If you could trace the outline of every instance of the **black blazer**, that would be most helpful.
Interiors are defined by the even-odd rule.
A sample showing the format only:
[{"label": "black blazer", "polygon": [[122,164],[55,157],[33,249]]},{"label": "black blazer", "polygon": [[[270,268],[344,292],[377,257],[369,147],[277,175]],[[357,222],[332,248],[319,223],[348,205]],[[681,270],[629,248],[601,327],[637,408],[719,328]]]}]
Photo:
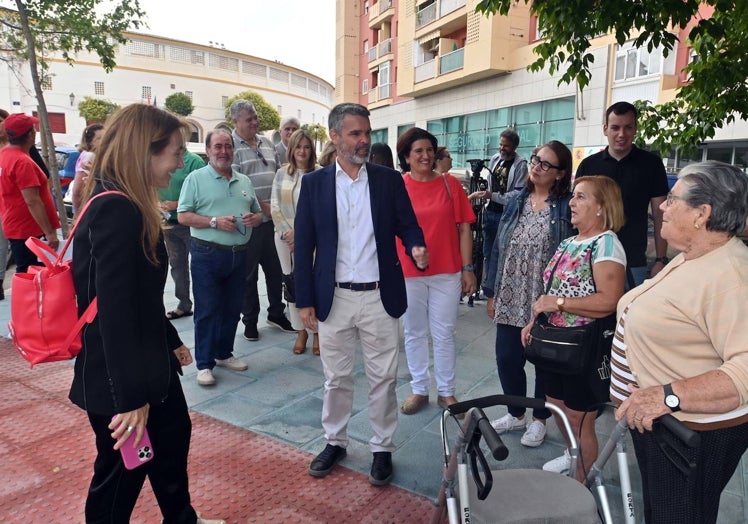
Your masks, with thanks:
[{"label": "black blazer", "polygon": [[98,314],[93,322],[85,327],[82,336],[83,348],[76,360],[74,377],[69,396],[72,402],[91,413],[108,416],[133,410],[146,404],[157,405],[166,398],[170,380],[178,379],[179,364],[172,351],[182,345],[177,332],[165,316],[163,292],[167,274],[168,258],[162,239],[158,245],[158,266],[146,260],[141,238],[142,216],[136,206],[124,196],[112,195],[96,199],[82,217],[73,241],[73,272],[79,312],[83,312],[94,296],[98,297]]},{"label": "black blazer", "polygon": [[[330,312],[334,293],[338,235],[335,174],[337,164],[333,164],[303,176],[294,224],[294,270],[296,289],[296,306],[300,308],[314,306],[318,320],[324,321]],[[396,236],[401,239],[409,257],[413,247],[425,245],[423,233],[419,226],[401,175],[397,171],[381,166],[367,163],[371,207],[380,275],[380,292],[384,308],[391,317],[399,318],[407,308],[405,284],[401,266],[397,255]]]}]

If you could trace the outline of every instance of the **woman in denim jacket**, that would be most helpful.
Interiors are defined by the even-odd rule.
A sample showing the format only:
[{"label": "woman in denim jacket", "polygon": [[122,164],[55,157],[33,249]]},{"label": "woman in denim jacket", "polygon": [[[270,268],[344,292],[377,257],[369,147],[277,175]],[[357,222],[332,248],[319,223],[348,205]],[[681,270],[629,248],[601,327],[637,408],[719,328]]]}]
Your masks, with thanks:
[{"label": "woman in denim jacket", "polygon": [[[495,350],[499,377],[505,395],[527,396],[527,380],[524,368],[526,362],[521,341],[521,331],[531,317],[533,303],[543,292],[542,274],[548,261],[562,240],[574,234],[569,210],[572,157],[570,150],[561,142],[552,141],[540,148],[530,159],[530,170],[525,189],[509,200],[502,215],[482,290],[487,298],[487,313],[497,326]],[[526,446],[537,447],[544,441],[546,431],[545,421],[551,415],[547,409],[534,410],[532,421],[528,424],[525,418],[525,409],[509,407],[508,414],[491,422],[497,432],[525,430],[521,443]],[[545,398],[541,371],[536,369],[535,398]]]}]

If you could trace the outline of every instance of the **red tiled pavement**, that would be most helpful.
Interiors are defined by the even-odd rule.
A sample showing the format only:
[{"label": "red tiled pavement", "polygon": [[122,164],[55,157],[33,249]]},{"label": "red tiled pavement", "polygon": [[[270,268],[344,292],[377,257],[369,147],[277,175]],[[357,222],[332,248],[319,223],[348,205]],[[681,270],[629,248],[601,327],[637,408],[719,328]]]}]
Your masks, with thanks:
[{"label": "red tiled pavement", "polygon": [[[207,518],[225,518],[230,523],[265,522],[313,523],[420,523],[428,521],[434,506],[430,500],[395,487],[376,488],[370,485],[366,476],[340,466],[325,479],[315,479],[306,474],[311,455],[295,448],[192,411],[193,428],[189,468],[193,506]],[[83,522],[83,508],[94,457],[93,436],[84,413],[68,401],[67,392],[72,379],[72,366],[68,363],[42,364],[33,369],[17,354],[8,339],[0,340],[0,523],[64,523]],[[159,523],[161,515],[147,482],[132,517],[132,523]]]}]

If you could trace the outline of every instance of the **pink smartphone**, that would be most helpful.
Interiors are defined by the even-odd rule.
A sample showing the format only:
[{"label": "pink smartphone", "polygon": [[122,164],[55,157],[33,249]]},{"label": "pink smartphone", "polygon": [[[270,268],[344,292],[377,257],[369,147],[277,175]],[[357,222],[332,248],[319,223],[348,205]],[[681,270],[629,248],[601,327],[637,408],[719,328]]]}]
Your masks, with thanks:
[{"label": "pink smartphone", "polygon": [[124,465],[127,469],[131,470],[153,459],[154,453],[152,445],[150,441],[148,433],[146,428],[138,447],[133,447],[133,443],[136,437],[136,433],[134,430],[120,449]]}]

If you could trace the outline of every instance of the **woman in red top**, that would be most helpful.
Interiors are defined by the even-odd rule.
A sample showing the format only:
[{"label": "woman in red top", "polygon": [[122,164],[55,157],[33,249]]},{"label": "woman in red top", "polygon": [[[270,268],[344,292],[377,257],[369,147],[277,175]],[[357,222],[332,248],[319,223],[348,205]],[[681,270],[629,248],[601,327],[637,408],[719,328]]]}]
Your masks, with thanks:
[{"label": "woman in red top", "polygon": [[401,410],[405,415],[415,413],[428,404],[430,378],[428,337],[430,332],[433,345],[434,372],[437,385],[438,405],[443,408],[455,403],[455,370],[456,352],[454,336],[460,292],[470,294],[476,290],[476,280],[472,266],[472,239],[470,225],[477,219],[459,181],[448,174],[441,174],[434,170],[437,141],[433,134],[419,128],[411,128],[400,137],[397,144],[397,153],[400,167],[404,173],[404,181],[420,226],[423,230],[430,255],[430,265],[425,271],[418,270],[402,248],[399,253],[406,283],[408,307],[403,317],[405,348],[410,373],[412,393],[401,405]]}]

